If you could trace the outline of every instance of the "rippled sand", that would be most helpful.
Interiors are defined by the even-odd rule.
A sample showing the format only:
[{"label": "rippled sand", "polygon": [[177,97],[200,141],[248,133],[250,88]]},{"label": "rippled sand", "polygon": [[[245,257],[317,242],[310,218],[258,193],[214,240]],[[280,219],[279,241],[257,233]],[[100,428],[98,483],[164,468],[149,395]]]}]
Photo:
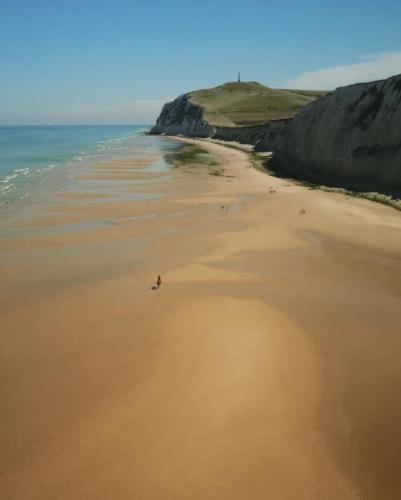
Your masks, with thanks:
[{"label": "rippled sand", "polygon": [[[2,424],[0,428],[0,490],[5,498],[15,500],[79,499],[220,500],[400,498],[401,388],[401,214],[393,209],[364,200],[311,190],[251,169],[247,153],[216,144],[201,142],[226,170],[216,177],[200,164],[156,172],[150,168],[156,157],[93,166],[76,180],[75,190],[57,195],[48,204],[26,212],[7,223],[7,238],[0,241],[0,276]],[[159,273],[164,281],[159,291],[150,289]]]}]

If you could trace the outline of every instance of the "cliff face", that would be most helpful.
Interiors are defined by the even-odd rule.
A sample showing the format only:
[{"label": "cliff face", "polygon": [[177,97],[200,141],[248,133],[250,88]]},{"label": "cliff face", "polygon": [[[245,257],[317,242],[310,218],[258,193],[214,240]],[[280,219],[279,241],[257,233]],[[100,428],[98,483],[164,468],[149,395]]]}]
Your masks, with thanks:
[{"label": "cliff face", "polygon": [[274,152],[274,157],[279,160],[276,168],[286,174],[319,182],[362,190],[374,191],[378,190],[401,196],[401,74],[386,80],[343,87],[324,97],[305,106],[293,119],[277,120],[261,125],[241,127],[223,127],[213,126],[204,119],[203,108],[190,101],[189,94],[180,97],[171,103],[165,105],[151,133],[181,134],[194,137],[211,137],[219,139],[236,141],[254,145],[256,149]]},{"label": "cliff face", "polygon": [[164,107],[153,132],[159,129],[171,133],[175,130],[186,129],[186,134],[190,133],[196,135],[209,135],[212,131],[211,127],[240,127],[259,124],[264,124],[274,120],[285,118],[292,118],[302,107],[327,93],[323,91],[303,91],[292,89],[276,89],[265,86],[257,82],[231,82],[213,88],[197,90],[181,96]]},{"label": "cliff face", "polygon": [[164,105],[155,126],[150,131],[151,134],[159,134],[164,133],[170,135],[177,135],[181,134],[193,137],[211,137],[214,133],[214,129],[203,117],[203,109],[189,100],[188,93],[179,97],[173,101]]},{"label": "cliff face", "polygon": [[337,179],[359,189],[383,189],[388,192],[401,193],[401,75],[389,79],[365,84],[358,84],[337,89],[334,93],[305,107],[289,124],[282,142],[274,144],[277,154],[283,158],[290,169],[316,177],[323,175],[328,178]]}]

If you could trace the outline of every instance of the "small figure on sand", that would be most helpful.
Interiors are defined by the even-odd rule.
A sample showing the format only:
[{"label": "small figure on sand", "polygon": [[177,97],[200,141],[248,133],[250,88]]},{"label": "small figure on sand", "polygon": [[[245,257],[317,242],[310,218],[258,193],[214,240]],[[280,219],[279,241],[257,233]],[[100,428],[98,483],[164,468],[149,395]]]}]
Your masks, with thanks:
[{"label": "small figure on sand", "polygon": [[159,274],[157,278],[156,284],[152,286],[152,290],[156,290],[159,289],[162,283],[161,277]]},{"label": "small figure on sand", "polygon": [[299,215],[305,215],[306,214],[306,210],[302,208],[299,212]]}]

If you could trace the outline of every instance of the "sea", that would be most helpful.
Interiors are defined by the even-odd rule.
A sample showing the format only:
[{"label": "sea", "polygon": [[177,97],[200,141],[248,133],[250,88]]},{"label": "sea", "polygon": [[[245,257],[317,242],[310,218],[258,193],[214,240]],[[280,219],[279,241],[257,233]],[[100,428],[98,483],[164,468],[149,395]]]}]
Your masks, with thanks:
[{"label": "sea", "polygon": [[19,202],[38,199],[45,191],[59,186],[66,178],[65,174],[68,170],[81,164],[103,160],[129,157],[136,153],[158,151],[164,146],[159,137],[144,135],[150,126],[143,125],[47,125],[45,126],[0,126],[0,208],[13,205]]}]

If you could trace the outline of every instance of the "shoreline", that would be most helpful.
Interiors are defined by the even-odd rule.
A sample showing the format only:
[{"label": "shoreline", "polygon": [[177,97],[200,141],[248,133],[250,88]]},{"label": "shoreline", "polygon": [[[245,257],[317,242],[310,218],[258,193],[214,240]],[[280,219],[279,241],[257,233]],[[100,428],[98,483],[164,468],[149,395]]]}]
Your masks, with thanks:
[{"label": "shoreline", "polygon": [[338,186],[332,186],[310,180],[303,179],[302,177],[295,178],[290,175],[281,174],[269,169],[269,162],[272,158],[272,152],[264,151],[255,151],[253,145],[249,144],[244,144],[234,141],[226,141],[218,139],[208,138],[195,138],[180,136],[164,135],[172,140],[186,139],[184,138],[214,143],[240,150],[250,154],[253,162],[256,168],[271,176],[286,180],[290,182],[295,183],[308,188],[312,190],[315,189],[354,197],[364,199],[391,207],[397,210],[401,211],[401,199],[379,191],[372,191],[354,190]]},{"label": "shoreline", "polygon": [[[155,172],[142,157],[93,165],[90,181],[78,178],[75,190],[26,217],[17,237],[0,242],[2,290],[1,372],[5,390],[4,423],[0,437],[5,444],[0,459],[0,485],[13,500],[25,500],[27,487],[33,500],[84,498],[210,499],[277,498],[397,498],[400,485],[396,456],[400,433],[401,406],[396,403],[401,384],[395,376],[400,367],[401,343],[397,330],[401,303],[401,218],[387,206],[307,188],[253,169],[249,154],[209,141],[172,137],[208,149],[210,160],[173,166],[167,171]],[[86,199],[85,182],[92,182],[111,199],[96,198],[96,187]],[[161,196],[143,201],[134,197],[150,191]],[[150,290],[158,273],[164,281],[159,291]],[[217,161],[224,175],[212,175]],[[78,224],[70,233],[64,231],[67,224]]]},{"label": "shoreline", "polygon": [[[248,84],[255,86],[255,92],[261,100],[269,91],[277,93],[281,90],[267,89],[255,82],[225,84],[209,89],[206,93],[200,90],[184,94],[165,104],[151,132],[191,135],[236,141],[254,145],[258,150],[273,151],[277,160],[275,168],[281,174],[330,185],[365,191],[379,191],[400,198],[400,153],[398,127],[401,115],[399,94],[401,87],[401,75],[396,75],[379,81],[342,87],[313,99],[294,114],[294,107],[287,102],[290,117],[282,111],[269,117],[266,123],[259,123],[252,114],[252,101],[246,93]],[[247,104],[241,117],[236,112],[238,103]],[[374,103],[372,97],[376,92],[384,98]],[[268,102],[273,106],[278,102],[272,95]],[[272,112],[271,106],[261,107]],[[246,126],[246,121],[254,125]]]},{"label": "shoreline", "polygon": [[[8,214],[13,213],[21,207],[28,205],[44,204],[55,191],[64,188],[70,177],[74,177],[76,170],[89,163],[96,162],[121,156],[126,157],[128,152],[130,158],[136,154],[132,149],[138,143],[145,130],[142,125],[138,126],[83,126],[79,125],[63,126],[5,126],[3,131],[5,146],[0,163],[0,216],[2,220],[7,218]],[[31,157],[29,147],[34,148]],[[99,131],[95,135],[94,130]]]}]

